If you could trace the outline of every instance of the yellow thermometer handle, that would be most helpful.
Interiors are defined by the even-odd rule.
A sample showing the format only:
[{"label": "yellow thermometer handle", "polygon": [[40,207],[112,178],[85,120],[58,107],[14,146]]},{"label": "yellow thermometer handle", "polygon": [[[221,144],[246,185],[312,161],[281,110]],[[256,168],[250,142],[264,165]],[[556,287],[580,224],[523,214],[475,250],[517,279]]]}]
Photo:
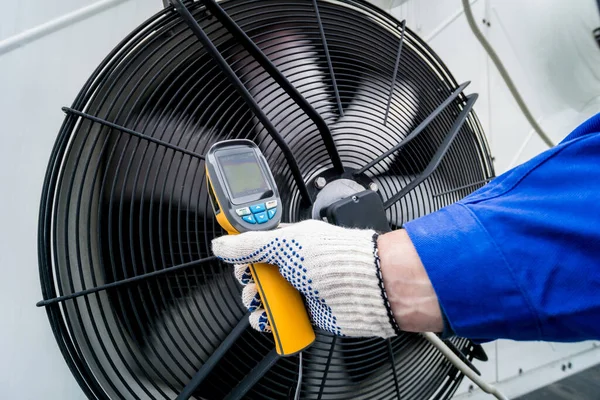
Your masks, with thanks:
[{"label": "yellow thermometer handle", "polygon": [[[262,263],[250,264],[253,279],[256,284],[273,333],[277,353],[282,356],[288,356],[298,353],[312,344],[315,339],[315,334],[300,294],[279,272],[276,266]],[[224,212],[217,212],[216,217],[217,221],[230,235],[239,233],[228,220]],[[208,185],[212,188],[210,177],[207,172]],[[223,208],[216,197],[215,197],[219,209]]]},{"label": "yellow thermometer handle", "polygon": [[279,272],[276,266],[262,263],[250,264],[251,273],[256,284],[271,327],[275,342],[277,353],[282,356],[288,356],[298,353],[312,344],[315,339],[315,334],[300,294]]}]

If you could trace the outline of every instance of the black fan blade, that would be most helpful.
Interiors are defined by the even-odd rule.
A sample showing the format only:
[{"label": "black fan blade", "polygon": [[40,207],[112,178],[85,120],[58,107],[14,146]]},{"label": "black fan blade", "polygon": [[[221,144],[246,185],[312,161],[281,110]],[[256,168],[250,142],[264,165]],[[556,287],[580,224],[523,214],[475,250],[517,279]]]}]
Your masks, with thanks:
[{"label": "black fan blade", "polygon": [[[227,304],[231,300],[237,303],[237,299],[222,299],[213,295],[223,291],[219,279],[229,279],[230,271],[226,270],[221,277],[201,285],[189,295],[175,300],[171,305],[164,309],[145,332],[144,345],[138,349],[148,355],[148,364],[141,367],[139,372],[143,373],[143,367],[149,379],[171,388],[176,396],[182,393],[193,393],[199,386],[206,395],[211,394],[216,397],[221,397],[226,389],[220,386],[236,385],[237,379],[247,373],[231,363],[231,355],[226,354],[248,328],[248,317],[240,303],[233,308]],[[231,371],[229,380],[215,374],[215,369],[219,362],[225,364]],[[192,380],[200,371],[204,378]],[[193,381],[193,385],[188,384]]]},{"label": "black fan blade", "polygon": [[423,172],[417,176],[407,185],[403,187],[401,191],[395,194],[384,202],[384,206],[386,209],[390,207],[430,176],[435,170],[448,150],[454,139],[463,125],[478,97],[477,93],[467,96],[467,102],[440,146]]},{"label": "black fan blade", "polygon": [[[254,59],[245,57],[235,62],[241,64],[241,76],[259,105],[278,128],[290,147],[292,152],[298,155],[298,160],[304,180],[308,181],[325,168],[335,167],[331,160],[320,136],[318,126],[305,116],[303,110],[296,103]],[[297,90],[299,94],[318,112],[325,123],[331,123],[336,117],[331,94],[329,90],[325,72],[319,62],[320,56],[315,37],[305,33],[301,28],[296,29],[292,21],[271,33],[256,32],[253,36],[257,44],[265,54]],[[266,132],[260,131],[257,138],[260,147],[267,156],[275,176],[286,176],[288,168],[281,160],[279,154],[275,152]],[[277,183],[281,193],[289,193],[292,188],[287,180],[279,179]]]},{"label": "black fan blade", "polygon": [[192,379],[187,383],[177,397],[177,400],[188,400],[209,375],[227,352],[249,326],[249,320],[248,315],[245,315],[237,324],[229,334],[224,338],[219,347],[214,350],[210,356],[194,375]]},{"label": "black fan blade", "polygon": [[[249,53],[265,71],[308,117],[315,125],[319,132],[322,138],[333,166],[339,173],[343,172],[344,168],[327,124],[320,114],[316,111],[299,90],[292,84],[269,58],[265,54],[261,48],[255,44],[252,40],[219,5],[215,0],[204,0],[203,2],[206,6]],[[318,20],[322,35],[322,39],[325,46],[326,55],[329,59],[326,43],[316,1],[314,1],[315,12]],[[334,73],[329,60],[330,73]]]},{"label": "black fan blade", "polygon": [[407,145],[421,133],[441,112],[457,98],[470,83],[471,82],[466,82],[461,85],[424,120],[404,139],[399,143],[376,158],[358,170],[356,174],[363,173],[382,161],[403,147]]},{"label": "black fan blade", "polygon": [[275,349],[272,349],[250,373],[228,394],[225,400],[241,400],[251,388],[271,369],[280,358]]},{"label": "black fan blade", "polygon": [[221,70],[230,81],[232,85],[238,92],[250,109],[282,151],[294,178],[296,184],[304,202],[310,205],[312,202],[304,181],[296,159],[286,142],[263,110],[258,104],[235,72],[227,62],[206,33],[198,23],[192,14],[181,0],[171,0],[175,8],[192,31],[213,59],[219,66]]},{"label": "black fan blade", "polygon": [[[389,77],[381,76],[371,76],[362,78],[353,96],[344,113],[332,126],[332,131],[344,162],[351,168],[359,168],[365,163],[380,154],[382,148],[390,148],[407,136],[414,125],[419,111],[416,89],[411,81],[402,80],[394,84],[397,90],[407,95],[403,100],[396,97],[388,98],[388,88],[391,84]],[[388,170],[393,160],[387,159],[382,161],[375,172],[382,172]],[[389,103],[392,116],[387,116]]]}]

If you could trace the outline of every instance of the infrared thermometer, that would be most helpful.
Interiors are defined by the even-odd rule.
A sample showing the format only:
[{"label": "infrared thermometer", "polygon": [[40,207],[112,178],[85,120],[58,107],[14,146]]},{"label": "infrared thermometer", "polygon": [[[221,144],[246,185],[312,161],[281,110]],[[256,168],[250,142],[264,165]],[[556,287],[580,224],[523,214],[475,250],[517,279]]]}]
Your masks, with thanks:
[{"label": "infrared thermometer", "polygon": [[[231,235],[251,231],[271,230],[278,227],[282,214],[282,204],[273,176],[267,163],[259,148],[252,141],[240,139],[217,142],[211,147],[205,157],[207,184],[213,210],[219,225]],[[276,266],[262,263],[256,263],[249,266],[268,317],[274,338],[277,353],[282,356],[289,356],[302,351],[314,342],[315,334],[300,293],[286,280],[281,276]]]}]

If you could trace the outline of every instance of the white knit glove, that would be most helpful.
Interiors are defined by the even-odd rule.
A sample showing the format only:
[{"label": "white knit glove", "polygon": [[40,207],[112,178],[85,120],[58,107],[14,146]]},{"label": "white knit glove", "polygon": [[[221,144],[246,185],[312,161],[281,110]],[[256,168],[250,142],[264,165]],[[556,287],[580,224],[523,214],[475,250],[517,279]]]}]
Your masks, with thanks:
[{"label": "white knit glove", "polygon": [[386,297],[377,254],[377,235],[375,231],[343,228],[331,225],[321,221],[309,220],[270,231],[259,231],[221,237],[212,241],[213,253],[226,262],[235,264],[235,275],[245,287],[242,293],[243,302],[250,312],[250,323],[257,330],[270,331],[266,313],[262,306],[257,289],[252,279],[248,264],[261,262],[278,266],[281,274],[298,290],[303,294],[313,324],[322,329],[337,335],[360,337],[389,337],[398,334],[399,330]]}]

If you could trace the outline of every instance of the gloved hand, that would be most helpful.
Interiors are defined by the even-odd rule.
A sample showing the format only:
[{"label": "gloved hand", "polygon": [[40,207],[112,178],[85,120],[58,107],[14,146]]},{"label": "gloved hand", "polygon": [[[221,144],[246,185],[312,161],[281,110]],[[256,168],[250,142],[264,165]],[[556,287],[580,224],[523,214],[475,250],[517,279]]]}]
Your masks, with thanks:
[{"label": "gloved hand", "polygon": [[250,323],[257,330],[270,332],[266,312],[262,307],[260,297],[251,276],[248,264],[261,262],[278,266],[281,274],[298,290],[304,295],[313,325],[337,335],[360,337],[388,337],[396,335],[399,331],[386,296],[377,253],[377,235],[375,231],[343,228],[331,225],[321,221],[308,220],[271,231],[253,231],[237,235],[223,236],[212,241],[213,253],[226,262],[235,264],[235,275],[245,287],[242,293],[243,302],[250,312]]}]

